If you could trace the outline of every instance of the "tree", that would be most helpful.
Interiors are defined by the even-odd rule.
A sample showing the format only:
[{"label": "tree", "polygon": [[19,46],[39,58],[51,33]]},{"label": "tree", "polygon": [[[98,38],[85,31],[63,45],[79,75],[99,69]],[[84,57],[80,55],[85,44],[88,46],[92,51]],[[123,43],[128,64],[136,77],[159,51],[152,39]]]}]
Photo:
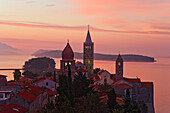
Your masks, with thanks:
[{"label": "tree", "polygon": [[14,80],[16,81],[20,81],[19,80],[21,76],[21,73],[19,69],[16,69],[14,73],[13,71],[14,76]]},{"label": "tree", "polygon": [[107,96],[108,94],[108,102],[107,100],[108,106],[109,108],[111,113],[112,113],[112,111],[115,107],[116,103],[117,104],[116,100],[116,96],[114,88],[113,88],[108,92]]},{"label": "tree", "polygon": [[95,68],[93,71],[93,73],[97,74],[101,69],[99,68]]},{"label": "tree", "polygon": [[74,93],[72,80],[71,73],[70,65],[68,63],[68,91],[69,93],[68,98],[70,101],[73,108],[74,104],[74,100],[75,102],[74,97]]},{"label": "tree", "polygon": [[76,98],[83,97],[83,96],[86,97],[88,93],[92,91],[93,89],[93,87],[89,87],[90,84],[93,84],[93,80],[88,80],[86,76],[85,77],[85,73],[84,76],[82,72],[79,72],[78,74],[74,76],[73,86],[74,88],[74,93]]},{"label": "tree", "polygon": [[74,113],[74,109],[71,105],[69,100],[65,95],[61,95],[57,98],[56,103],[56,108],[55,113]]},{"label": "tree", "polygon": [[53,76],[52,72],[48,72],[44,75],[47,77],[52,77]]},{"label": "tree", "polygon": [[53,72],[55,69],[55,61],[53,59],[45,57],[41,57],[39,58],[34,58],[30,59],[27,61],[25,63],[23,67],[24,71],[28,71],[33,73],[37,75],[44,75],[48,72]]},{"label": "tree", "polygon": [[24,77],[35,77],[39,75],[33,73],[29,71],[24,71],[23,73]]},{"label": "tree", "polygon": [[101,100],[98,95],[97,93],[90,93],[92,94],[88,94],[87,97],[84,97],[78,98],[77,102],[75,104],[75,112],[78,113],[108,113],[108,111],[107,107],[105,103],[101,102]]}]

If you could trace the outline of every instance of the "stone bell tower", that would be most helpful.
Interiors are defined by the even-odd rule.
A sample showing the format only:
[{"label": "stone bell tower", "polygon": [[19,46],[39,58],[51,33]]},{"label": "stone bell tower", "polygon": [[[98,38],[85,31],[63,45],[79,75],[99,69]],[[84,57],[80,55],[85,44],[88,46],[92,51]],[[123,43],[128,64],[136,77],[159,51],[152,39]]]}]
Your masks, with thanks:
[{"label": "stone bell tower", "polygon": [[123,78],[123,60],[120,54],[119,54],[116,60],[116,80],[119,80]]},{"label": "stone bell tower", "polygon": [[85,68],[88,72],[88,74],[92,74],[93,72],[93,67],[94,53],[94,44],[91,39],[89,28],[89,27],[88,25],[88,30],[85,42],[84,43],[83,58],[84,66]]}]

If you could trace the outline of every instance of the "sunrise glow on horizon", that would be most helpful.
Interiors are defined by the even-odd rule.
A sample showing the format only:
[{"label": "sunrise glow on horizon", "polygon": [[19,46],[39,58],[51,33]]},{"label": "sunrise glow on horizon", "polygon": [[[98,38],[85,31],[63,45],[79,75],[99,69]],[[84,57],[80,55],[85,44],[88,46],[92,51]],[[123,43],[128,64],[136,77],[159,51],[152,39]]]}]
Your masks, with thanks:
[{"label": "sunrise glow on horizon", "polygon": [[[170,42],[170,21],[169,23],[170,15],[170,1],[168,0],[124,0],[57,0],[0,0],[0,41],[18,49],[27,49],[31,50],[46,49],[63,49],[68,38],[75,51],[82,52],[82,44],[85,39],[87,31],[87,26],[89,23],[92,38],[95,43],[95,52],[110,53],[118,53],[119,50],[123,53],[134,53],[147,55],[154,56],[170,56],[167,52],[170,48],[169,44]],[[36,41],[36,44],[31,43]]]}]

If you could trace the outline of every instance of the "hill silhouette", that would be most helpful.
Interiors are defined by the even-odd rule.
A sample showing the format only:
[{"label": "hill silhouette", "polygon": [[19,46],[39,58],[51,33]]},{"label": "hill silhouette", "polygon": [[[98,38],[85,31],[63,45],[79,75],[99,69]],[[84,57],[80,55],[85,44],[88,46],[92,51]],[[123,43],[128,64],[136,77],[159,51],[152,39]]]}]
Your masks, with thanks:
[{"label": "hill silhouette", "polygon": [[[127,54],[123,54],[125,55],[121,55],[124,61],[129,62],[153,62],[155,61],[153,57],[143,56],[143,55]],[[43,50],[41,49],[32,54],[32,56],[39,57],[48,57],[57,58],[61,58],[61,56],[62,50]],[[111,61],[115,61],[117,57],[117,55],[108,54],[94,53],[94,59],[97,60]],[[83,53],[75,52],[74,53],[75,59],[82,59],[83,57]]]},{"label": "hill silhouette", "polygon": [[19,53],[21,50],[15,48],[1,42],[0,43],[0,55],[8,55],[15,54],[19,54]]}]

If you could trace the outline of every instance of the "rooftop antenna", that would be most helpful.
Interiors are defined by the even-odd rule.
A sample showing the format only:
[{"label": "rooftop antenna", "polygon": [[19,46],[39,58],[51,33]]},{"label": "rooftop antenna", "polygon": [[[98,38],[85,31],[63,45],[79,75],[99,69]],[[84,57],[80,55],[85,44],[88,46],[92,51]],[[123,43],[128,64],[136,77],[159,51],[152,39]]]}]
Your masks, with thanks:
[{"label": "rooftop antenna", "polygon": [[88,26],[88,31],[89,29],[89,24]]},{"label": "rooftop antenna", "polygon": [[67,39],[67,43],[69,43],[69,39]]}]

